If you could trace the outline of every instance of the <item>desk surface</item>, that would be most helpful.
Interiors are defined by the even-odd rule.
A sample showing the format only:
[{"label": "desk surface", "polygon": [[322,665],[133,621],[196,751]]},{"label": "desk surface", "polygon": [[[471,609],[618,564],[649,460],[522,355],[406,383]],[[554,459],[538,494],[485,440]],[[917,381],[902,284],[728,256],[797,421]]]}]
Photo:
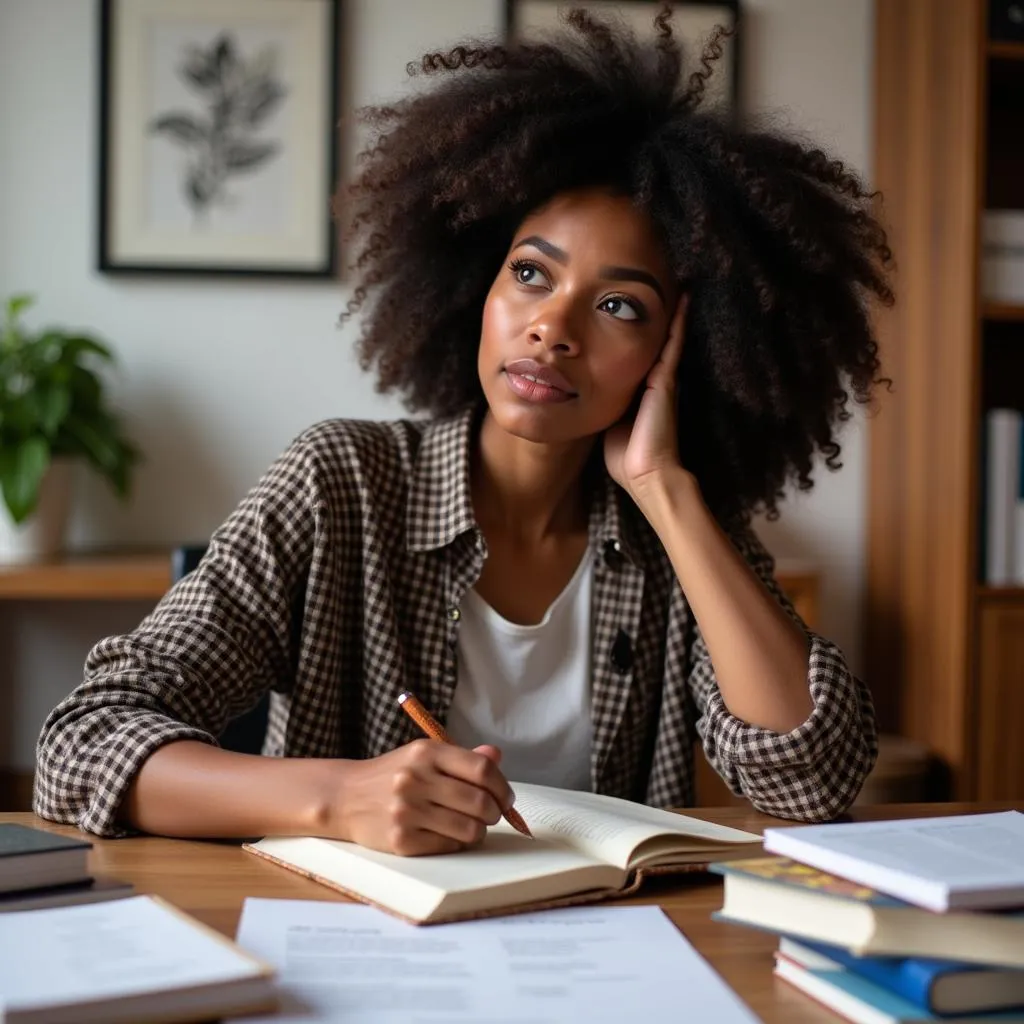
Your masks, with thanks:
[{"label": "desk surface", "polygon": [[[344,897],[327,888],[242,851],[236,844],[145,837],[104,841],[92,836],[91,869],[95,874],[118,877],[133,883],[139,893],[155,893],[233,938],[245,896],[344,901]],[[657,879],[644,894],[621,903],[659,904],[702,954],[766,1024],[825,1024],[839,1019],[772,976],[772,954],[777,942],[773,935],[710,920],[710,913],[721,906],[722,887],[717,876],[697,875],[681,879]],[[954,804],[891,805],[857,809],[853,816],[858,820],[1024,808],[1022,803],[984,805]],[[770,825],[789,824],[740,807],[687,811],[698,817],[758,833]],[[0,813],[0,821],[26,824],[65,834],[79,834],[75,829],[46,822],[29,813]]]}]

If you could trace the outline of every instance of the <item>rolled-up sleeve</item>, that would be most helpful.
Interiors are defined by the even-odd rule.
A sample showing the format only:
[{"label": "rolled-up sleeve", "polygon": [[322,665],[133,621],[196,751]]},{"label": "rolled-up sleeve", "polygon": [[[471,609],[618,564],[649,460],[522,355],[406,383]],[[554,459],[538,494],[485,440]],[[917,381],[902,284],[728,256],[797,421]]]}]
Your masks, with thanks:
[{"label": "rolled-up sleeve", "polygon": [[785,610],[806,632],[809,645],[807,684],[814,706],[807,720],[788,733],[779,733],[739,720],[728,711],[718,687],[708,649],[696,626],[690,649],[687,682],[698,711],[697,727],[707,759],[735,793],[747,797],[756,809],[776,816],[806,821],[827,821],[842,813],[853,803],[877,757],[877,733],[872,699],[866,686],[850,672],[842,651],[832,642],[808,630],[774,579],[774,562],[749,528],[733,532],[733,542]]},{"label": "rolled-up sleeve", "polygon": [[316,511],[314,475],[300,439],[276,462],[213,537],[200,566],[174,587],[133,633],[101,640],[86,658],[84,681],[48,715],[39,737],[33,807],[40,816],[105,836],[126,834],[117,815],[125,793],[145,761],[158,748],[170,742],[189,739],[214,744],[227,722],[254,705],[270,689],[286,690],[293,665],[291,608],[314,542]]}]

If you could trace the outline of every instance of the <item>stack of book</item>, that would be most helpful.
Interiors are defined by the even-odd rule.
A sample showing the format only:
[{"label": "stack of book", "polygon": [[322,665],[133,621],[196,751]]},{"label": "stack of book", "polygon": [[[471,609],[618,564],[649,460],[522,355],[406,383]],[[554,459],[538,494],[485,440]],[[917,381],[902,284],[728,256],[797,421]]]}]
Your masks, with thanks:
[{"label": "stack of book", "polygon": [[867,1024],[902,1024],[939,1019],[953,1021],[1024,1020],[1024,815],[1012,811],[951,817],[767,829],[764,838],[765,851],[776,855],[715,864],[710,868],[724,876],[724,903],[716,919],[772,931],[780,936],[774,974],[846,1019]]},{"label": "stack of book", "polygon": [[93,877],[89,872],[88,854],[93,845],[82,838],[70,837],[12,823],[1,823],[0,828],[0,913],[104,901],[131,895],[132,885],[114,879]]}]

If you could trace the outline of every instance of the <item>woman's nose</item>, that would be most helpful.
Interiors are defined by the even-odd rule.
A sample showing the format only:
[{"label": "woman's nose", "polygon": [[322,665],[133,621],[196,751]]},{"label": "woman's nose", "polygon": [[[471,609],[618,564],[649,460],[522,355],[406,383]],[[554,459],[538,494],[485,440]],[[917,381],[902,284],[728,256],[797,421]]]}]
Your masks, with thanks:
[{"label": "woman's nose", "polygon": [[578,334],[573,325],[571,311],[565,303],[548,302],[539,310],[529,326],[529,338],[532,343],[543,345],[547,349],[559,352],[564,355],[574,355],[579,351]]}]

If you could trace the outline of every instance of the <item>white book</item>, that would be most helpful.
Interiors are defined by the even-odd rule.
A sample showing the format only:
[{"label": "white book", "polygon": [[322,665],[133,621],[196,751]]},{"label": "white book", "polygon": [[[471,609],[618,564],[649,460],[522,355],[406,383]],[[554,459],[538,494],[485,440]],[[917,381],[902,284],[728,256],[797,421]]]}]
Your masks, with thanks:
[{"label": "white book", "polygon": [[1011,409],[992,409],[986,414],[985,531],[985,582],[992,585],[1007,585],[1013,582],[1016,558],[1014,550],[1020,473],[1022,420],[1021,412]]},{"label": "white book", "polygon": [[272,1010],[277,1004],[272,968],[249,954],[223,936],[156,897],[140,896],[103,903],[0,914],[0,1019],[3,1024],[141,1024],[168,1021],[196,1021]]},{"label": "white book", "polygon": [[1024,302],[1024,211],[1008,209],[1004,210],[986,210],[983,219],[981,274],[982,293],[987,301],[1013,303]]},{"label": "white book", "polygon": [[784,856],[933,911],[997,909],[1024,905],[1024,814],[1014,811],[943,817],[765,829],[764,849]]}]

